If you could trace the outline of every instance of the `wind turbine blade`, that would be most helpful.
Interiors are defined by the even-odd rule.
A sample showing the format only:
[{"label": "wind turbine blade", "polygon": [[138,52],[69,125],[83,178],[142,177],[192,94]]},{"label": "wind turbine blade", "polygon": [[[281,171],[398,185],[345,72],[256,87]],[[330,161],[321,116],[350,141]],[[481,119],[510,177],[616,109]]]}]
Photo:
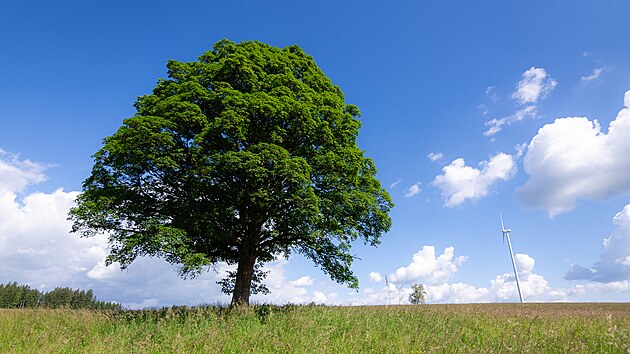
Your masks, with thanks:
[{"label": "wind turbine blade", "polygon": [[500,210],[500,215],[501,223],[502,231],[505,230],[505,229],[502,216],[502,212]]}]

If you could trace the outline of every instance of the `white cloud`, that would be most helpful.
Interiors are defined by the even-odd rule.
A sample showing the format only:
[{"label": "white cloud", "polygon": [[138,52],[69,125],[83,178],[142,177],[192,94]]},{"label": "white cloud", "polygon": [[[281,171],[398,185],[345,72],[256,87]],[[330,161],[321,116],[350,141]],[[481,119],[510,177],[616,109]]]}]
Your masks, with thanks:
[{"label": "white cloud", "polygon": [[561,290],[565,294],[566,298],[570,299],[573,301],[578,300],[583,297],[592,296],[598,294],[602,294],[619,293],[626,292],[630,291],[630,281],[621,281],[605,283],[594,283],[590,282],[585,284],[577,284],[571,288]]},{"label": "white cloud", "polygon": [[[518,292],[514,275],[512,272],[496,275],[490,282],[490,287],[477,287],[463,283],[446,283],[427,286],[427,302],[434,303],[504,302],[507,301],[513,302],[519,300]],[[564,292],[554,293],[555,290],[548,287],[548,283],[543,276],[533,273],[533,269],[535,264],[535,260],[526,254],[516,254],[515,257],[519,274],[521,289],[526,300],[533,301],[560,300],[564,298]]]},{"label": "white cloud", "polygon": [[523,143],[515,145],[516,154],[515,159],[520,159],[524,154],[527,148],[527,143]]},{"label": "white cloud", "polygon": [[603,72],[605,68],[603,67],[599,68],[597,68],[593,70],[593,71],[590,75],[581,77],[581,81],[584,82],[589,82],[595,80],[599,78]]},{"label": "white cloud", "polygon": [[323,293],[319,291],[315,291],[313,292],[312,301],[319,304],[321,304],[326,303],[328,300],[327,296]]},{"label": "white cloud", "polygon": [[[380,289],[367,288],[359,295],[350,294],[347,300],[336,303],[350,305],[403,304],[408,303],[408,298],[411,291],[409,283],[424,283],[427,303],[472,303],[495,302],[518,302],[519,298],[515,278],[509,263],[500,266],[511,270],[495,276],[489,280],[489,287],[479,287],[461,282],[455,283],[449,283],[450,276],[455,272],[466,259],[466,257],[459,257],[453,262],[454,247],[448,247],[441,256],[435,257],[435,246],[425,246],[414,256],[409,266],[399,268],[394,274],[389,275],[391,281],[384,287]],[[520,280],[521,289],[526,302],[571,301],[592,301],[600,296],[606,296],[623,293],[630,291],[630,281],[626,280],[606,283],[595,283],[591,282],[578,284],[568,288],[551,288],[544,276],[535,273],[535,259],[527,254],[515,254],[515,258]]]},{"label": "white cloud", "polygon": [[480,110],[482,115],[484,116],[488,115],[490,111],[489,110],[488,106],[484,104],[479,104],[481,105],[478,105],[479,110]]},{"label": "white cloud", "polygon": [[303,286],[308,285],[308,277],[302,277],[292,282],[287,280],[285,268],[289,265],[289,260],[285,259],[281,259],[276,261],[265,264],[262,271],[270,271],[265,281],[265,284],[271,292],[267,295],[252,295],[252,299],[259,302],[272,303],[277,304],[290,302],[291,303],[305,303],[309,301],[308,290]]},{"label": "white cloud", "polygon": [[530,105],[518,110],[514,113],[512,115],[500,118],[494,118],[491,120],[486,122],[485,125],[489,127],[484,133],[485,136],[491,136],[501,131],[504,126],[508,126],[516,122],[522,121],[528,118],[533,118],[537,117],[537,107],[534,105]]},{"label": "white cloud", "polygon": [[458,266],[467,260],[467,257],[461,256],[454,259],[454,247],[447,247],[442,254],[436,257],[435,246],[423,246],[422,249],[412,256],[412,261],[408,266],[398,268],[394,273],[389,276],[390,282],[404,284],[418,282],[432,284],[443,282],[449,279],[457,270]]},{"label": "white cloud", "polygon": [[545,209],[551,217],[573,209],[579,199],[598,200],[630,194],[630,180],[627,176],[630,169],[630,115],[630,91],[625,93],[624,107],[610,124],[607,133],[603,132],[597,120],[591,121],[584,117],[566,118],[559,118],[541,128],[529,144],[523,160],[525,172],[530,175],[525,185],[517,189],[517,194],[529,207]]},{"label": "white cloud", "polygon": [[381,282],[383,279],[380,273],[376,272],[371,272],[370,274],[369,272],[369,277],[370,281],[377,283]]},{"label": "white cloud", "polygon": [[499,97],[496,93],[496,87],[494,86],[490,86],[486,88],[485,93],[490,99],[491,101],[496,103],[497,102],[499,101]]},{"label": "white cloud", "polygon": [[587,280],[606,283],[624,281],[630,281],[630,203],[624,207],[622,211],[616,214],[612,221],[616,227],[611,236],[603,240],[604,252],[599,256],[600,260],[591,267],[586,268],[574,263],[564,277],[568,280]]},{"label": "white cloud", "polygon": [[427,294],[426,295],[426,303],[476,303],[489,302],[491,301],[490,290],[487,288],[480,288],[464,283],[443,283],[445,284],[434,285],[426,287]]},{"label": "white cloud", "polygon": [[[424,246],[419,252],[414,255],[410,265],[398,269],[390,277],[392,281],[385,287],[376,291],[372,289],[365,291],[364,299],[354,299],[354,304],[392,304],[407,303],[411,289],[403,285],[417,282],[425,285],[427,303],[460,303],[483,302],[513,302],[519,300],[514,274],[510,272],[497,275],[489,282],[490,287],[478,287],[464,283],[448,283],[448,280],[468,257],[457,257],[453,262],[454,247],[447,247],[442,255],[435,257],[435,246]],[[551,289],[543,276],[534,273],[535,260],[527,254],[515,254],[522,292],[527,301],[556,301],[567,300],[572,293],[570,289]],[[619,286],[619,291],[624,291],[623,286]]]},{"label": "white cloud", "polygon": [[297,287],[312,285],[313,283],[313,279],[309,276],[303,276],[293,281],[289,281],[289,285]]},{"label": "white cloud", "polygon": [[535,265],[535,261],[533,258],[526,254],[515,254],[515,261],[517,268],[518,272],[522,274],[531,274]]},{"label": "white cloud", "polygon": [[557,82],[548,74],[544,68],[539,68],[533,67],[522,73],[522,78],[516,86],[516,91],[513,93],[512,98],[518,101],[520,104],[535,103],[544,98],[557,86]]},{"label": "white cloud", "polygon": [[[556,301],[578,301],[584,298],[589,299],[593,296],[630,291],[630,282],[624,281],[598,284],[594,283],[578,284],[569,288],[553,288],[549,286],[548,282],[542,275],[534,273],[535,260],[527,254],[515,254],[519,275],[521,288],[525,302]],[[463,283],[447,283],[426,286],[427,292],[427,303],[459,303],[482,302],[515,302],[519,300],[514,274],[510,272],[497,275],[490,282],[490,287],[477,287]]]},{"label": "white cloud", "polygon": [[0,282],[27,279],[29,284],[41,290],[49,290],[56,285],[70,286],[78,281],[77,273],[88,272],[95,264],[95,258],[100,255],[99,249],[104,246],[105,238],[83,239],[69,234],[70,224],[66,219],[69,208],[74,205],[74,200],[78,196],[78,192],[65,192],[61,188],[52,193],[31,193],[18,200],[18,193],[24,192],[29,185],[47,180],[44,171],[47,165],[20,159],[18,155],[10,154],[0,150],[0,257],[3,269],[0,273]]},{"label": "white cloud", "polygon": [[[476,303],[499,302],[518,302],[519,298],[515,277],[511,271],[494,276],[487,287],[479,287],[461,282],[453,283],[448,282],[449,277],[421,276],[416,274],[431,274],[427,269],[431,269],[439,257],[431,256],[431,246],[426,246],[414,256],[411,265],[401,268],[408,282],[399,281],[395,274],[389,275],[393,280],[381,289],[366,288],[360,296],[353,297],[340,304],[359,305],[392,304],[403,304],[408,303],[408,298],[411,291],[410,286],[405,285],[413,282],[419,282],[425,285],[427,303]],[[552,288],[542,274],[535,274],[535,259],[527,254],[515,254],[516,263],[519,274],[520,284],[525,302],[576,301],[593,301],[599,297],[630,292],[630,281],[626,280],[603,283],[590,282],[577,284],[567,288]],[[445,250],[443,256],[450,257],[451,252]],[[500,267],[511,269],[509,263]],[[411,269],[414,264],[420,269]],[[442,267],[447,269],[453,265]],[[411,272],[417,276],[411,277]],[[431,278],[436,281],[430,283]]]},{"label": "white cloud", "polygon": [[432,152],[428,154],[427,157],[430,161],[435,162],[440,160],[444,157],[443,153],[439,152]]},{"label": "white cloud", "polygon": [[76,273],[91,269],[96,254],[95,247],[99,248],[103,243],[103,238],[89,239],[80,239],[75,235],[69,235],[70,225],[66,220],[68,211],[78,194],[75,192],[67,193],[60,189],[51,194],[39,193],[30,194],[23,199],[21,203],[16,201],[16,194],[9,192],[0,192],[0,257],[3,261],[2,281],[8,281],[7,277],[28,279],[38,287],[46,286],[51,280],[71,283],[76,281]]},{"label": "white cloud", "polygon": [[0,193],[18,193],[23,191],[28,185],[45,181],[46,177],[43,171],[50,166],[43,164],[33,162],[29,160],[20,160],[18,155],[12,154],[0,149]]},{"label": "white cloud", "polygon": [[396,187],[396,186],[402,182],[403,181],[399,179],[397,180],[390,185],[390,189],[392,189]]},{"label": "white cloud", "polygon": [[46,165],[20,159],[18,155],[10,154],[0,150],[0,259],[2,259],[2,272],[0,272],[0,282],[16,281],[28,284],[43,291],[51,290],[57,286],[80,287],[89,279],[85,275],[92,270],[103,256],[107,240],[103,237],[83,239],[69,233],[71,225],[67,218],[67,212],[73,204],[79,192],[65,192],[61,188],[52,193],[31,193],[18,200],[18,193],[25,191],[29,185],[47,180],[44,172]]},{"label": "white cloud", "polygon": [[[521,290],[525,301],[559,301],[565,296],[563,292],[553,292],[542,275],[531,273],[519,273]],[[491,281],[491,285],[489,293],[492,294],[492,301],[519,301],[518,289],[516,285],[515,278],[513,273],[506,273],[497,276]]]},{"label": "white cloud", "polygon": [[421,191],[420,182],[417,182],[411,186],[407,189],[407,194],[406,192],[405,197],[412,197],[420,193]]},{"label": "white cloud", "polygon": [[501,118],[494,118],[484,124],[489,128],[484,133],[485,136],[491,136],[501,131],[504,127],[523,120],[531,118],[536,118],[538,115],[538,101],[547,97],[552,90],[556,87],[557,83],[550,75],[548,75],[545,69],[532,67],[522,74],[522,78],[518,83],[515,91],[511,96],[521,107],[512,114]]},{"label": "white cloud", "polygon": [[469,166],[466,166],[464,159],[460,158],[455,160],[449,165],[442,168],[443,173],[435,177],[432,185],[440,189],[445,199],[444,207],[452,207],[460,205],[467,200],[475,201],[489,194],[492,186],[497,180],[508,180],[516,173],[516,166],[512,156],[504,153],[500,153],[490,157],[490,161],[484,161],[480,163],[480,169]]}]

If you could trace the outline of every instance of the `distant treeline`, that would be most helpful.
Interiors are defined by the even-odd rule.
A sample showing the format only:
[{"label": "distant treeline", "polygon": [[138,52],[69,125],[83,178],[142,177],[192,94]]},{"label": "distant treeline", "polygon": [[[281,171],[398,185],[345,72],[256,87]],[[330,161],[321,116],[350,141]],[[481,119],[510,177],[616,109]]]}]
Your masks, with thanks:
[{"label": "distant treeline", "polygon": [[51,291],[44,293],[27,285],[18,285],[16,281],[5,285],[0,283],[0,308],[62,308],[87,309],[120,310],[122,305],[116,303],[100,301],[95,298],[91,289],[87,291],[76,289],[58,287]]}]

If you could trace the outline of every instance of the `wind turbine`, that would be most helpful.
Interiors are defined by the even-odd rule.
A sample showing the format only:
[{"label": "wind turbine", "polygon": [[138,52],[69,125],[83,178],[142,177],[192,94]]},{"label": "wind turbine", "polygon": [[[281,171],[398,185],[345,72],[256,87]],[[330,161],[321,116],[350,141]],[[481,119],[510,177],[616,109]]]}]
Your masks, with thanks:
[{"label": "wind turbine", "polygon": [[514,255],[513,253],[509,233],[512,231],[508,228],[507,230],[504,226],[502,215],[501,211],[500,213],[501,224],[502,230],[502,232],[504,243],[506,238],[508,243],[510,253],[513,267],[517,286],[518,291],[519,295],[520,301],[522,304],[524,302],[522,293],[521,291],[519,278],[515,262]]}]

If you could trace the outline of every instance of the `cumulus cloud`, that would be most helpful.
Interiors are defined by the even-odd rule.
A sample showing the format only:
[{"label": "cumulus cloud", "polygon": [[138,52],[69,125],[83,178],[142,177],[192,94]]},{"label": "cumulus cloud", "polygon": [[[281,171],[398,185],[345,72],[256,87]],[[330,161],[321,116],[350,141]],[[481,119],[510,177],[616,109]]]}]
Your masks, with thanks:
[{"label": "cumulus cloud", "polygon": [[262,271],[270,271],[265,281],[265,284],[271,292],[266,295],[259,294],[251,296],[254,301],[270,303],[303,303],[308,302],[308,290],[304,287],[312,284],[312,279],[307,276],[299,278],[293,281],[287,279],[285,268],[289,265],[289,259],[279,259],[279,260],[265,264]]},{"label": "cumulus cloud", "polygon": [[303,276],[293,281],[288,281],[289,285],[297,287],[312,285],[313,283],[313,279],[309,276]]},{"label": "cumulus cloud", "polygon": [[603,240],[604,252],[599,256],[600,260],[591,267],[586,268],[574,263],[564,277],[568,280],[587,280],[606,283],[628,281],[630,280],[630,203],[612,219],[615,226],[616,226],[611,236]]},{"label": "cumulus cloud", "polygon": [[[427,303],[473,303],[496,302],[515,302],[519,301],[515,277],[508,262],[502,266],[510,271],[490,277],[487,286],[481,287],[461,282],[453,283],[448,282],[453,273],[459,269],[467,257],[457,257],[453,262],[454,247],[447,247],[442,255],[436,257],[434,246],[424,246],[421,250],[413,255],[411,263],[407,266],[397,269],[395,273],[389,275],[390,281],[383,287],[377,290],[371,287],[363,289],[361,293],[351,293],[344,299],[333,304],[354,305],[400,304],[407,304],[411,290],[410,283],[421,283],[425,286]],[[622,294],[630,291],[630,281],[626,280],[606,283],[586,282],[566,288],[555,288],[550,286],[544,276],[535,272],[535,259],[527,254],[515,254],[516,265],[518,270],[521,288],[526,302],[571,301],[593,301],[600,296],[609,296],[613,294]]]},{"label": "cumulus cloud", "polygon": [[557,86],[557,82],[548,74],[544,68],[539,68],[533,67],[522,73],[522,78],[518,83],[512,97],[520,107],[513,114],[499,118],[493,118],[484,124],[488,127],[484,134],[486,136],[491,136],[496,134],[501,131],[504,127],[523,120],[538,117],[538,102],[547,97],[552,90]]},{"label": "cumulus cloud", "polygon": [[585,296],[596,294],[600,294],[619,293],[626,292],[630,291],[630,281],[618,281],[606,283],[596,283],[592,282],[583,284],[577,284],[571,288],[563,289],[566,294],[567,298],[574,299],[578,299]]},{"label": "cumulus cloud", "polygon": [[557,82],[548,74],[544,68],[532,67],[522,74],[522,79],[517,83],[516,90],[511,97],[519,102],[520,104],[535,103],[544,98],[557,86]]},{"label": "cumulus cloud", "polygon": [[[606,283],[595,283],[577,284],[568,288],[556,288],[550,287],[547,280],[541,275],[534,272],[535,262],[534,258],[526,254],[515,254],[516,261],[522,293],[526,302],[557,301],[578,301],[612,293],[622,293],[630,291],[630,282],[626,280]],[[440,282],[425,285],[427,303],[472,303],[495,302],[515,302],[519,301],[518,291],[514,275],[511,271],[497,275],[489,281],[489,287],[480,287],[460,282],[456,283]],[[391,284],[377,291],[372,290],[365,295],[363,304],[403,304],[408,302],[408,297],[412,290],[408,287],[402,287]],[[354,304],[360,304],[359,299],[355,299]]]},{"label": "cumulus cloud", "polygon": [[382,281],[383,279],[380,273],[376,272],[371,272],[370,274],[369,272],[369,277],[370,281],[375,282],[377,283]]},{"label": "cumulus cloud", "polygon": [[334,305],[338,305],[342,304],[336,291],[325,291],[325,288],[329,289],[335,286],[332,282],[328,283],[324,283],[315,290],[308,289],[314,284],[314,279],[310,276],[302,276],[294,280],[288,280],[287,274],[292,265],[289,259],[283,258],[265,264],[262,270],[270,272],[264,282],[270,291],[267,295],[261,294],[252,295],[251,300],[256,303],[281,304],[293,303],[291,304],[324,303]]},{"label": "cumulus cloud", "polygon": [[29,160],[20,160],[19,156],[0,149],[0,192],[12,194],[22,192],[29,184],[44,182],[46,178],[44,171],[49,165],[33,162]]},{"label": "cumulus cloud", "polygon": [[425,297],[427,303],[478,303],[491,302],[492,297],[490,293],[490,289],[482,287],[476,287],[469,284],[458,282],[460,283],[447,283],[436,285],[427,286],[426,289],[427,293]]},{"label": "cumulus cloud", "polygon": [[516,151],[515,159],[520,159],[524,154],[527,148],[528,143],[520,143],[522,144],[518,144],[514,147]]},{"label": "cumulus cloud", "polygon": [[[435,246],[424,246],[419,252],[413,255],[411,264],[400,268],[394,273],[389,276],[391,280],[385,287],[375,290],[371,288],[364,290],[363,297],[353,299],[353,304],[406,304],[412,289],[404,284],[421,283],[425,285],[427,303],[468,303],[491,302],[514,302],[519,300],[514,274],[510,272],[497,275],[489,281],[489,287],[480,287],[460,282],[449,284],[448,280],[468,258],[459,256],[453,262],[454,247],[447,247],[442,255],[435,257]],[[577,293],[571,289],[556,289],[549,287],[547,282],[542,275],[534,273],[535,260],[527,254],[516,254],[515,257],[522,291],[525,298],[530,301],[565,301]],[[625,291],[623,286],[618,286],[616,291]],[[601,291],[611,291],[602,288]]]},{"label": "cumulus cloud", "polygon": [[432,152],[428,154],[427,157],[430,161],[435,162],[440,160],[444,157],[443,153],[439,152]]},{"label": "cumulus cloud", "polygon": [[585,117],[559,118],[552,123],[543,126],[529,144],[523,160],[525,172],[530,175],[524,186],[517,189],[517,194],[528,207],[546,209],[550,217],[573,209],[579,199],[598,200],[630,194],[630,181],[627,174],[630,169],[630,138],[630,91],[625,93],[624,107],[609,125],[607,133],[603,132],[597,120],[592,121]]},{"label": "cumulus cloud", "polygon": [[407,189],[407,193],[405,195],[406,198],[412,197],[420,193],[421,191],[420,182],[417,182],[411,186]]},{"label": "cumulus cloud", "polygon": [[[512,302],[519,301],[518,290],[515,279],[514,274],[510,272],[497,275],[490,281],[490,287],[477,287],[464,283],[446,283],[427,286],[427,301],[433,303],[445,302],[450,303],[493,302]],[[544,277],[533,272],[535,260],[527,254],[515,254],[515,258],[519,274],[521,289],[526,300],[533,301],[546,301],[561,300],[566,298],[566,292],[550,288]]]},{"label": "cumulus cloud", "polygon": [[21,201],[17,201],[15,192],[5,191],[0,194],[0,257],[3,263],[2,280],[7,281],[6,277],[24,278],[31,279],[37,287],[46,287],[51,279],[64,282],[73,283],[77,272],[90,270],[102,244],[102,239],[80,239],[76,237],[71,237],[68,233],[70,226],[66,220],[68,211],[78,194],[75,192],[67,193],[60,189],[51,194],[39,193],[30,194]]},{"label": "cumulus cloud", "polygon": [[70,225],[67,220],[67,213],[78,194],[77,192],[65,192],[61,188],[52,193],[31,193],[18,200],[18,193],[25,192],[29,185],[47,180],[44,174],[47,165],[25,160],[21,160],[18,155],[7,153],[0,149],[0,259],[2,259],[2,272],[0,272],[0,283],[14,280],[29,279],[29,284],[42,290],[50,290],[51,286],[61,283],[71,285],[77,282],[76,273],[89,271],[94,265],[94,259],[100,255],[100,250],[104,245],[104,238],[83,239],[69,236]]},{"label": "cumulus cloud", "polygon": [[514,256],[517,269],[520,274],[531,274],[535,265],[535,259],[526,254],[515,254],[515,256]]},{"label": "cumulus cloud", "polygon": [[593,71],[590,75],[581,77],[581,81],[586,83],[597,79],[600,77],[604,70],[604,67],[600,67],[593,70]]},{"label": "cumulus cloud", "polygon": [[316,303],[322,304],[327,302],[328,300],[327,296],[322,292],[318,291],[314,291],[313,294],[312,300],[315,304]]},{"label": "cumulus cloud", "polygon": [[432,284],[443,282],[449,279],[457,270],[460,265],[467,260],[467,257],[459,256],[454,259],[454,247],[447,247],[442,254],[436,257],[435,246],[423,246],[422,249],[413,255],[411,263],[404,267],[399,268],[389,276],[391,282],[403,284],[417,282]]},{"label": "cumulus cloud", "polygon": [[516,172],[516,167],[514,159],[510,154],[500,153],[490,157],[489,161],[482,161],[479,168],[467,166],[463,158],[459,158],[453,161],[442,169],[443,173],[435,177],[432,185],[440,189],[442,194],[445,199],[444,206],[449,207],[459,206],[467,200],[475,201],[489,194],[493,185],[500,180],[509,180]]},{"label": "cumulus cloud", "polygon": [[29,187],[46,180],[45,171],[50,165],[23,159],[18,155],[0,151],[0,256],[1,262],[0,283],[15,281],[22,284],[27,284],[42,291],[49,291],[57,287],[92,289],[99,299],[118,302],[130,307],[152,306],[179,303],[194,304],[229,300],[214,283],[225,276],[224,271],[206,273],[197,279],[184,281],[178,275],[175,267],[160,259],[140,258],[123,272],[115,264],[107,268],[103,262],[107,252],[107,238],[103,235],[92,238],[81,238],[75,234],[70,234],[71,224],[67,219],[68,210],[74,205],[78,192],[59,189],[51,193],[28,193]]}]

